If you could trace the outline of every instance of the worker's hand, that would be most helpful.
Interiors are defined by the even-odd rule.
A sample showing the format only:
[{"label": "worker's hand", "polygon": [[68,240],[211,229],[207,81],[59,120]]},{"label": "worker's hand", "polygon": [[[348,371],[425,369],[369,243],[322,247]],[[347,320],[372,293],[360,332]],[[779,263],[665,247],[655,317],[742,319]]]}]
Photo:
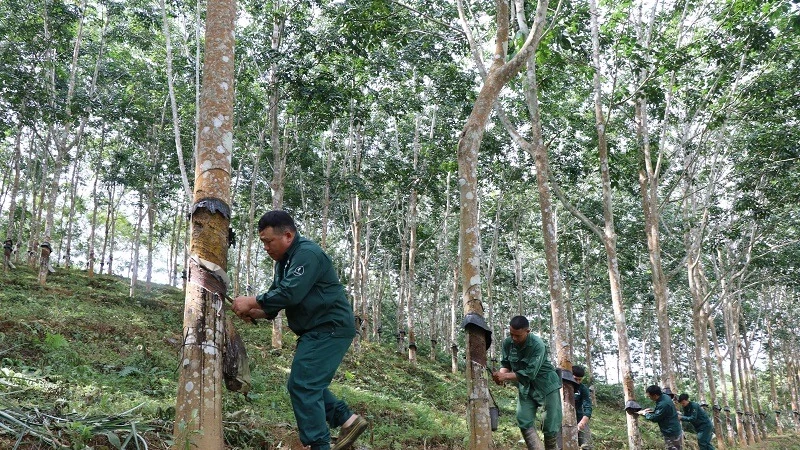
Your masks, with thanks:
[{"label": "worker's hand", "polygon": [[499,375],[500,375],[499,372],[495,372],[492,372],[492,378],[495,383],[499,385],[502,384]]},{"label": "worker's hand", "polygon": [[255,297],[248,297],[240,296],[233,299],[232,309],[235,314],[245,322],[252,322],[256,319],[265,318],[266,314],[257,302]]},{"label": "worker's hand", "polygon": [[590,417],[584,416],[581,420],[577,425],[578,430],[583,431],[588,426],[589,418]]},{"label": "worker's hand", "polygon": [[644,415],[648,413],[649,411],[646,409],[641,410],[637,411],[637,414],[642,415]]},{"label": "worker's hand", "polygon": [[505,384],[506,378],[504,377],[505,373],[498,371],[496,371],[492,373],[492,377],[494,381],[497,385],[501,385]]}]

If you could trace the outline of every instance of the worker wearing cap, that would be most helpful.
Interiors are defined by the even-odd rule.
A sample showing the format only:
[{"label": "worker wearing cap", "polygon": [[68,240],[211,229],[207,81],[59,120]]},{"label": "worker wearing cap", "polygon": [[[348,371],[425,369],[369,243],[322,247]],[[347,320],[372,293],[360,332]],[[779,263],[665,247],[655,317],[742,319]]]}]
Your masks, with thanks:
[{"label": "worker wearing cap", "polygon": [[713,432],[713,425],[707,414],[697,402],[689,401],[689,395],[683,392],[678,398],[678,402],[682,407],[683,412],[679,414],[680,420],[690,422],[697,432],[699,450],[714,450],[711,440]]},{"label": "worker wearing cap", "polygon": [[667,394],[663,393],[660,387],[656,385],[651,385],[646,390],[647,396],[656,403],[654,408],[646,408],[637,413],[643,415],[646,420],[657,423],[664,439],[665,446],[665,450],[682,450],[683,444],[683,433],[682,428],[678,419],[678,414],[672,400]]},{"label": "worker wearing cap", "polygon": [[578,365],[572,365],[572,371],[573,375],[578,385],[574,393],[576,414],[578,433],[578,441],[579,447],[583,450],[588,450],[592,449],[591,440],[591,433],[589,425],[593,408],[590,391],[587,385],[582,383],[585,373],[585,367]]}]

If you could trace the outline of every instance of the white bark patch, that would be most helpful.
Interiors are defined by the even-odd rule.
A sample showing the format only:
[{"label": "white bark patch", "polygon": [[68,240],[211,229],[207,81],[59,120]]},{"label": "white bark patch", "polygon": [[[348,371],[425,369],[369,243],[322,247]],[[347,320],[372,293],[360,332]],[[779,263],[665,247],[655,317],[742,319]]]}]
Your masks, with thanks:
[{"label": "white bark patch", "polygon": [[481,280],[479,275],[474,275],[470,280],[470,286],[476,285],[480,284]]},{"label": "white bark patch", "polygon": [[190,363],[190,360],[187,358],[186,357],[183,361],[183,367],[188,367]]},{"label": "white bark patch", "polygon": [[202,171],[205,171],[209,170],[213,167],[213,163],[211,161],[207,160],[201,164],[201,167]]},{"label": "white bark patch", "polygon": [[185,388],[186,392],[190,392],[193,390],[194,386],[193,382],[192,381],[188,381],[185,386]]},{"label": "white bark patch", "polygon": [[218,145],[216,149],[216,152],[220,154],[222,154],[226,152],[226,150],[222,145]]},{"label": "white bark patch", "polygon": [[547,234],[553,238],[555,237],[555,230],[552,224],[548,223],[547,226]]},{"label": "white bark patch", "polygon": [[205,126],[202,131],[203,134],[205,134],[209,132],[210,130],[211,129],[207,126]]},{"label": "white bark patch", "polygon": [[227,56],[223,56],[222,58],[223,62],[227,62],[229,61],[229,57]]},{"label": "white bark patch", "polygon": [[224,133],[222,137],[222,143],[224,147],[228,152],[232,151],[233,143],[233,136],[232,132],[228,131],[229,132]]},{"label": "white bark patch", "polygon": [[204,353],[208,355],[215,355],[217,354],[217,350],[214,346],[210,345],[205,345],[203,349]]},{"label": "white bark patch", "polygon": [[227,91],[229,87],[228,83],[226,82],[222,82],[220,85],[221,89],[224,89],[222,90]]},{"label": "white bark patch", "polygon": [[462,178],[459,178],[458,182],[460,186],[462,186],[466,184],[467,183],[466,179]]},{"label": "white bark patch", "polygon": [[213,120],[214,127],[217,128],[221,127],[224,122],[224,116],[220,114],[216,117]]},{"label": "white bark patch", "polygon": [[474,194],[471,192],[467,192],[465,196],[467,198],[465,199],[472,200],[474,198]]}]

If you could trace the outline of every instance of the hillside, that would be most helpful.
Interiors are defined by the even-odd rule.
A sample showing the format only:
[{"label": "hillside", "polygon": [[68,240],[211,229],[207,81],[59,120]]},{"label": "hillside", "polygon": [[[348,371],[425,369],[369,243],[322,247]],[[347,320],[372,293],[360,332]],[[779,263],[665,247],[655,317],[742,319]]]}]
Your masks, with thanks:
[{"label": "hillside", "polygon": [[[158,285],[149,294],[141,287],[135,299],[128,298],[128,281],[114,276],[87,277],[83,272],[60,269],[48,278],[48,287],[40,288],[33,270],[21,268],[3,277],[0,292],[0,449],[69,448],[75,449],[170,448],[182,323],[183,291]],[[410,364],[388,344],[365,343],[360,354],[349,353],[331,388],[372,423],[358,443],[364,449],[462,449],[465,443],[464,396],[467,388],[459,375],[450,374],[447,354],[432,362],[423,354],[416,366]],[[229,449],[278,449],[299,448],[294,420],[284,385],[291,358],[294,335],[286,333],[283,351],[271,350],[269,325],[249,326],[237,323],[249,353],[254,388],[248,397],[228,392],[224,393],[225,435]],[[596,449],[621,448],[625,438],[625,426],[615,386],[597,386],[598,399],[593,422]],[[496,449],[523,448],[514,421],[514,389],[492,389],[501,409],[500,428],[494,435]],[[660,448],[656,427],[643,424],[647,448]],[[800,448],[795,438],[783,439],[772,448]]]}]

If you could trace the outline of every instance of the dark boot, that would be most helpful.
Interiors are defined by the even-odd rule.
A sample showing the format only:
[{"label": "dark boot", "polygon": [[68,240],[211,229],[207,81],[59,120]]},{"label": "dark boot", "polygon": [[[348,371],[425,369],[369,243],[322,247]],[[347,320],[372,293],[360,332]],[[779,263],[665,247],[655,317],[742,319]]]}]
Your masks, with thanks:
[{"label": "dark boot", "polygon": [[561,450],[560,439],[560,432],[559,434],[547,436],[549,435],[544,435],[544,446],[545,450]]},{"label": "dark boot", "polygon": [[526,429],[521,429],[522,434],[528,450],[543,450],[544,446],[539,438],[535,428],[533,427]]}]

